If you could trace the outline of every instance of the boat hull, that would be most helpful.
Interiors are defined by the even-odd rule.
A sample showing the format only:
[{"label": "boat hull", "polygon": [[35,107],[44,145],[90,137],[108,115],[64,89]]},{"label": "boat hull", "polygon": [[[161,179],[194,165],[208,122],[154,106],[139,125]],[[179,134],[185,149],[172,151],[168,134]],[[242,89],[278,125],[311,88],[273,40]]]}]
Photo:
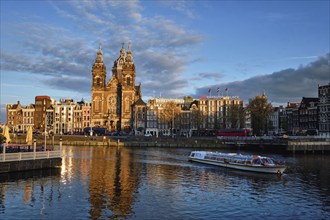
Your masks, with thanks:
[{"label": "boat hull", "polygon": [[280,165],[271,166],[255,165],[250,165],[234,163],[228,163],[220,161],[214,161],[198,158],[189,157],[189,160],[195,162],[196,162],[213,165],[223,167],[239,170],[255,172],[263,173],[276,174],[283,174],[283,173],[286,168],[286,166]]}]

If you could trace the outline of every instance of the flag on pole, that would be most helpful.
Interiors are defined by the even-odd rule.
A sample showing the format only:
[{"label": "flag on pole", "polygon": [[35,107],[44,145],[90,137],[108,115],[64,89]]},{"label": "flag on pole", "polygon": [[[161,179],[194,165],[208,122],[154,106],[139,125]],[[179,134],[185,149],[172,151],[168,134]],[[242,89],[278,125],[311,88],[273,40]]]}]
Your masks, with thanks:
[{"label": "flag on pole", "polygon": [[220,89],[218,86],[217,91],[218,94],[220,90]]},{"label": "flag on pole", "polygon": [[211,92],[211,88],[209,88],[208,91],[209,94]]},{"label": "flag on pole", "polygon": [[228,88],[225,88],[225,91],[228,91]]}]

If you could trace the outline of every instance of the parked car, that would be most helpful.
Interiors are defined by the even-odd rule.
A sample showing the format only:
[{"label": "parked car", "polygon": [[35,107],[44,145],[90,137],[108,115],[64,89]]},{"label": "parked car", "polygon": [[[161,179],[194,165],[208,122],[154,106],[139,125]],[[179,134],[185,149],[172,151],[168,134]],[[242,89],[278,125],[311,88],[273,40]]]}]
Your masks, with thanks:
[{"label": "parked car", "polygon": [[152,137],[152,134],[148,133],[147,133],[143,136],[148,137]]}]

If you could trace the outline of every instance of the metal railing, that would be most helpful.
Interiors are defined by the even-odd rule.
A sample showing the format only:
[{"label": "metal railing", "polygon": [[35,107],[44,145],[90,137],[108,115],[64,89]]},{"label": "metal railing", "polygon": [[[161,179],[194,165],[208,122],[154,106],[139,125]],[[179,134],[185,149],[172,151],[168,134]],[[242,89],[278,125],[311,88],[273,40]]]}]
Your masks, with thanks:
[{"label": "metal railing", "polygon": [[43,151],[39,152],[28,152],[10,153],[0,154],[0,162],[15,161],[30,160],[43,159],[56,158],[61,157],[61,152],[59,151]]},{"label": "metal railing", "polygon": [[10,153],[6,152],[7,146],[7,144],[3,144],[2,148],[2,152],[0,155],[0,162],[14,161],[33,160],[44,159],[57,158],[62,157],[62,139],[60,139],[59,150],[47,150],[44,147],[45,151],[37,151],[36,144],[36,140],[34,140],[33,148],[33,152],[24,152]]},{"label": "metal railing", "polygon": [[217,139],[224,140],[245,140],[249,141],[258,140],[256,141],[263,140],[281,140],[279,139],[286,140],[304,140],[309,139],[318,140],[322,140],[327,139],[326,137],[318,136],[289,136],[285,138],[284,138],[280,136],[251,136],[247,137],[231,136],[218,136]]}]

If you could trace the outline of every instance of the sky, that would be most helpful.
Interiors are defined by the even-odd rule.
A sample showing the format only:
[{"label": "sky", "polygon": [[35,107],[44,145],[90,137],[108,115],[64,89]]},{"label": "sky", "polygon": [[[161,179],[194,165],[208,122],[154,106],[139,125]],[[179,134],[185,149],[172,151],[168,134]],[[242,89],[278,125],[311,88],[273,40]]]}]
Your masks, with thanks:
[{"label": "sky", "polygon": [[113,63],[118,57],[123,42],[126,48],[130,42],[136,68],[136,84],[141,83],[143,99],[146,101],[151,97],[179,98],[188,95],[198,98],[209,95],[221,95],[238,96],[247,104],[250,99],[265,92],[272,105],[285,105],[289,102],[300,102],[302,97],[317,97],[318,85],[327,85],[330,81],[330,0],[248,1],[138,1],[76,0],[49,1],[35,0],[1,0],[1,54],[1,91],[0,99],[1,113],[1,122],[5,124],[6,104],[15,104],[18,100],[24,106],[34,103],[35,96],[46,95],[57,100],[64,98],[72,98],[76,101],[91,99],[91,71],[98,48],[102,48],[104,60],[107,67],[107,81],[110,80]]}]

